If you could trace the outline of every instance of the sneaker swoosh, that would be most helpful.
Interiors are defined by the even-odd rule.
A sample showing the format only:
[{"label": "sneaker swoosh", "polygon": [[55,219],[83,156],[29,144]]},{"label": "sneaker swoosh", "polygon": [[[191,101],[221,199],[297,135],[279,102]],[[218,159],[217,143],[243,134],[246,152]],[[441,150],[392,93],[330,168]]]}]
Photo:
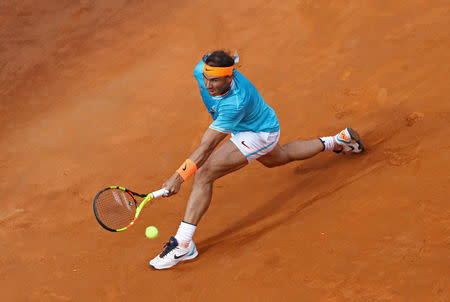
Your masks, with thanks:
[{"label": "sneaker swoosh", "polygon": [[178,259],[188,254],[189,253],[184,253],[186,254],[178,255],[180,256],[174,255],[174,259]]}]

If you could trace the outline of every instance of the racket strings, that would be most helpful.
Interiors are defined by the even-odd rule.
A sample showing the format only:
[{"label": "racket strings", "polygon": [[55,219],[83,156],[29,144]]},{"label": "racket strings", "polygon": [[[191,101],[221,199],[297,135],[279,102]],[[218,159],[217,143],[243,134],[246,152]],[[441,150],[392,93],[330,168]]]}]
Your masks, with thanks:
[{"label": "racket strings", "polygon": [[96,208],[98,216],[102,223],[109,228],[116,230],[126,227],[133,220],[135,216],[136,210],[136,203],[133,197],[127,192],[117,189],[108,189],[101,193],[98,197],[96,203]]}]

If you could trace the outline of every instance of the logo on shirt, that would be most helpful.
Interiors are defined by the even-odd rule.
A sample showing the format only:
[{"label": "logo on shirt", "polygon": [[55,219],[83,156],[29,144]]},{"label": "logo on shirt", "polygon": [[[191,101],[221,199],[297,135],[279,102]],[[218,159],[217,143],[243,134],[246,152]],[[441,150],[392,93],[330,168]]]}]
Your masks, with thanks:
[{"label": "logo on shirt", "polygon": [[242,145],[243,145],[249,149],[251,148],[247,146],[244,141],[241,141]]},{"label": "logo on shirt", "polygon": [[210,108],[212,112],[214,112],[215,114],[216,110],[214,110],[214,109],[211,105],[211,108]]}]

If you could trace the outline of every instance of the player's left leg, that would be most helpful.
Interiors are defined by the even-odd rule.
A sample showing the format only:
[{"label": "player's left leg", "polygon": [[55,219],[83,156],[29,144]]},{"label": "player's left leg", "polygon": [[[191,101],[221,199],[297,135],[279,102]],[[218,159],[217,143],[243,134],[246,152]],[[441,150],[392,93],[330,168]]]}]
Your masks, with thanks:
[{"label": "player's left leg", "polygon": [[294,141],[281,146],[279,144],[270,152],[256,159],[267,167],[274,167],[286,164],[292,161],[307,159],[316,155],[326,150],[331,150],[338,153],[342,151],[357,153],[362,152],[364,148],[359,135],[353,128],[346,128],[334,136],[323,137],[318,139],[303,141]]},{"label": "player's left leg", "polygon": [[261,157],[257,158],[257,160],[267,167],[274,167],[286,164],[292,161],[306,159],[314,156],[322,152],[324,148],[323,143],[318,139],[313,140],[300,141],[295,141],[282,145],[277,144],[273,150],[267,154]]}]

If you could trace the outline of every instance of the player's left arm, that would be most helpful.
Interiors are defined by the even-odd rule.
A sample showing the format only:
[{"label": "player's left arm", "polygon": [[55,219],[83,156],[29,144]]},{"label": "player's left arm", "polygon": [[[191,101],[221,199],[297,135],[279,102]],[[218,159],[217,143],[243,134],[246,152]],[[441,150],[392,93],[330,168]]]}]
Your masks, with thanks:
[{"label": "player's left arm", "polygon": [[[205,132],[203,136],[202,140],[200,144],[196,149],[188,158],[193,161],[199,169],[208,158],[216,147],[228,134],[221,132],[208,128]],[[162,187],[169,191],[168,196],[178,193],[180,189],[181,185],[184,181],[178,172],[175,172],[163,185]]]}]

